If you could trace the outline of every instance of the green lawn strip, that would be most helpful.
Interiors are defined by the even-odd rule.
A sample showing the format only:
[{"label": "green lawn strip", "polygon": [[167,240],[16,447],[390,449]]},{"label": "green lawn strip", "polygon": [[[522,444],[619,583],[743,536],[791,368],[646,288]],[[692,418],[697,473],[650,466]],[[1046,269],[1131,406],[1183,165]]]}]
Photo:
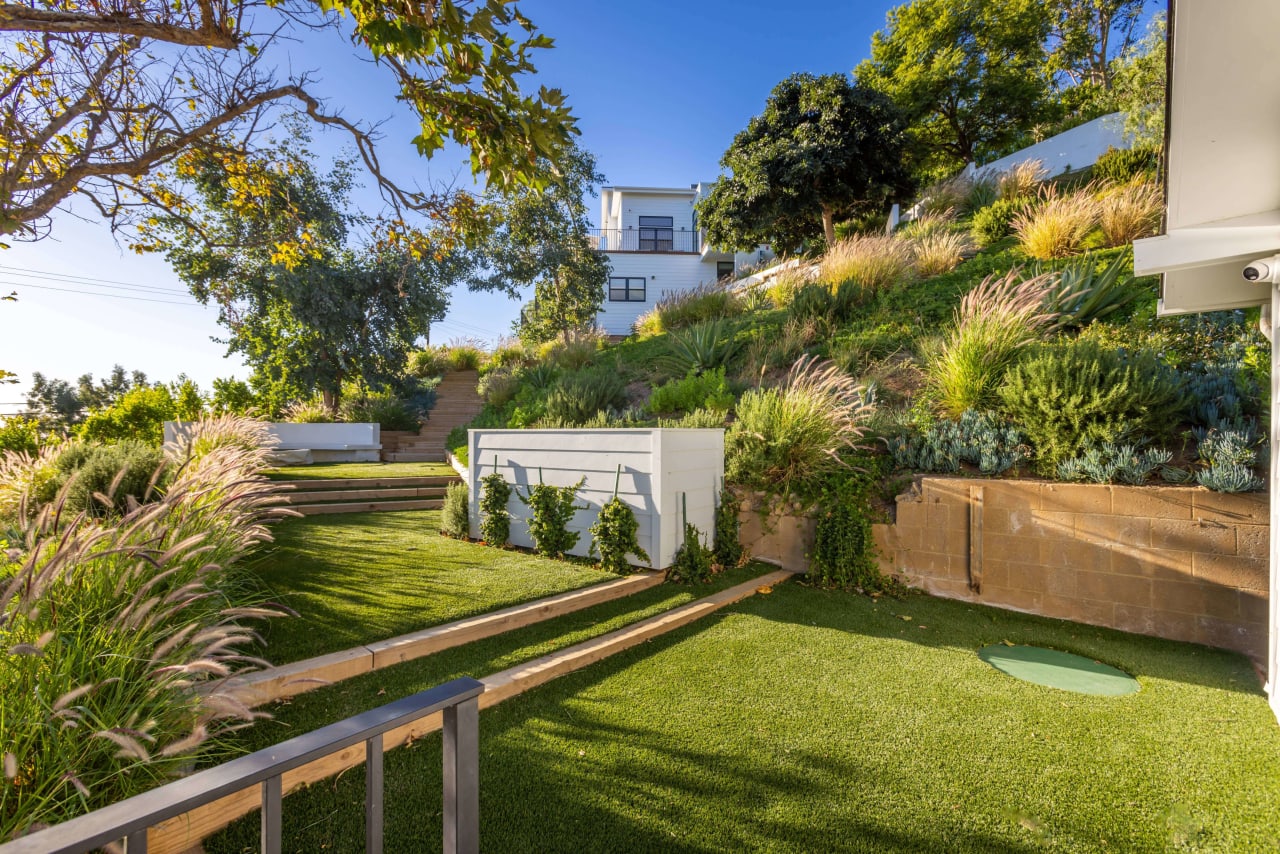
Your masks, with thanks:
[{"label": "green lawn strip", "polygon": [[337,479],[418,477],[435,476],[455,476],[456,472],[449,464],[442,462],[379,462],[375,463],[320,463],[308,465],[279,467],[267,472],[266,476],[273,480],[296,480]]},{"label": "green lawn strip", "polygon": [[[481,714],[481,848],[487,851],[1167,851],[1172,850],[1271,851],[1280,849],[1280,734],[1247,660],[1230,653],[921,596],[877,601],[790,584],[503,703]],[[387,755],[387,852],[432,851],[440,849],[440,741],[437,735]],[[1118,666],[1142,681],[1140,693],[1111,698],[1080,695],[1020,682],[983,664],[975,650],[1004,640],[1057,647]],[[364,771],[357,769],[285,800],[286,850],[357,850],[362,840]],[[256,840],[254,816],[207,848],[211,852],[240,850]],[[443,667],[422,685],[469,670]],[[280,709],[281,720],[294,720],[295,709]]]},{"label": "green lawn strip", "polygon": [[584,562],[550,560],[519,551],[499,550],[440,536],[438,511],[407,511],[394,513],[359,513],[286,519],[272,528],[276,542],[249,567],[265,587],[268,596],[296,610],[300,616],[274,619],[261,629],[266,643],[264,658],[277,665],[338,651],[616,578]]}]

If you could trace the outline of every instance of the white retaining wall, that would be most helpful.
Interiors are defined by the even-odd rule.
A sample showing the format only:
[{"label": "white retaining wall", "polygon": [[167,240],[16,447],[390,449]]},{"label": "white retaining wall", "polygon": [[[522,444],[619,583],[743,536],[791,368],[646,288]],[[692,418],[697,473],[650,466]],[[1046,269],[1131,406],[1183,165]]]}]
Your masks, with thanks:
[{"label": "white retaining wall", "polygon": [[603,505],[612,498],[618,466],[622,465],[617,495],[633,509],[639,526],[638,541],[651,557],[650,568],[660,569],[670,566],[683,537],[683,506],[687,506],[688,520],[702,532],[709,546],[713,534],[715,502],[724,478],[724,431],[720,429],[578,429],[556,430],[474,430],[469,430],[468,478],[471,536],[479,537],[480,479],[497,469],[514,489],[508,508],[512,516],[511,542],[518,546],[533,548],[527,525],[530,509],[515,495],[542,481],[553,486],[569,486],[586,477],[576,503],[587,508],[576,513],[569,527],[581,535],[571,554],[587,555],[591,545],[590,529]]},{"label": "white retaining wall", "polygon": [[[269,448],[278,451],[311,451],[308,462],[353,461],[377,461],[381,456],[380,425],[376,423],[272,423],[267,426],[270,437]],[[172,446],[191,429],[193,422],[164,422],[164,445]]]},{"label": "white retaining wall", "polygon": [[1005,171],[1020,163],[1036,160],[1040,160],[1051,177],[1070,170],[1079,170],[1093,165],[1110,148],[1126,149],[1132,147],[1123,130],[1125,115],[1121,113],[1113,113],[1093,120],[1000,159],[979,167],[978,171],[996,173]]}]

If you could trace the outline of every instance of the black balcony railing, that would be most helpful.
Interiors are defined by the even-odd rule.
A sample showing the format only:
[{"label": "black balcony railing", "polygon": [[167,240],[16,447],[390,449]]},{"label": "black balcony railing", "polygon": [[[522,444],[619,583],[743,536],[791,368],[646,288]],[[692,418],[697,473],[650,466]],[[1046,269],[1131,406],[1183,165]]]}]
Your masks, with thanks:
[{"label": "black balcony railing", "polygon": [[588,229],[588,238],[594,248],[603,252],[687,253],[699,253],[702,247],[698,232],[678,229],[645,227],[643,228],[611,229]]}]

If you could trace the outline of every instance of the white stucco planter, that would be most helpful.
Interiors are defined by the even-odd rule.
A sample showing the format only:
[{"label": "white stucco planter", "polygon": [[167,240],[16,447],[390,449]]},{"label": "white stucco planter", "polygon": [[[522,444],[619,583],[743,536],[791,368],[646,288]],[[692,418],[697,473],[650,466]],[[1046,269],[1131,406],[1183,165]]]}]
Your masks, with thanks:
[{"label": "white stucco planter", "polygon": [[639,542],[651,558],[650,568],[667,568],[671,563],[683,537],[683,508],[687,506],[688,518],[711,543],[715,504],[724,477],[724,431],[720,429],[578,429],[556,430],[472,430],[468,430],[469,454],[468,478],[471,535],[479,537],[480,479],[497,469],[514,489],[508,508],[512,516],[511,543],[525,548],[534,546],[527,527],[529,508],[515,496],[540,480],[553,486],[569,486],[586,477],[577,502],[589,508],[578,512],[568,527],[581,535],[572,555],[587,555],[591,541],[589,530],[603,505],[612,498],[616,477],[619,497],[634,510],[639,526]]},{"label": "white stucco planter", "polygon": [[[377,462],[381,457],[380,425],[376,423],[296,423],[281,422],[268,424],[270,439],[268,445],[283,464],[302,464],[314,462]],[[164,442],[167,447],[175,444],[192,426],[191,422],[164,422]]]}]

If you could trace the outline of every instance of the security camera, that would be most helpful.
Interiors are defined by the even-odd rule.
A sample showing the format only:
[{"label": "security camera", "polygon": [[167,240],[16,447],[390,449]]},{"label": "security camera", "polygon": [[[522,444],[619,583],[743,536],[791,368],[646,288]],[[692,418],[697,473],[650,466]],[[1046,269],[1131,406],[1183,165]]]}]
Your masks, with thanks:
[{"label": "security camera", "polygon": [[1273,256],[1268,258],[1252,261],[1243,268],[1242,273],[1244,279],[1251,282],[1275,282],[1280,280],[1280,256]]}]

